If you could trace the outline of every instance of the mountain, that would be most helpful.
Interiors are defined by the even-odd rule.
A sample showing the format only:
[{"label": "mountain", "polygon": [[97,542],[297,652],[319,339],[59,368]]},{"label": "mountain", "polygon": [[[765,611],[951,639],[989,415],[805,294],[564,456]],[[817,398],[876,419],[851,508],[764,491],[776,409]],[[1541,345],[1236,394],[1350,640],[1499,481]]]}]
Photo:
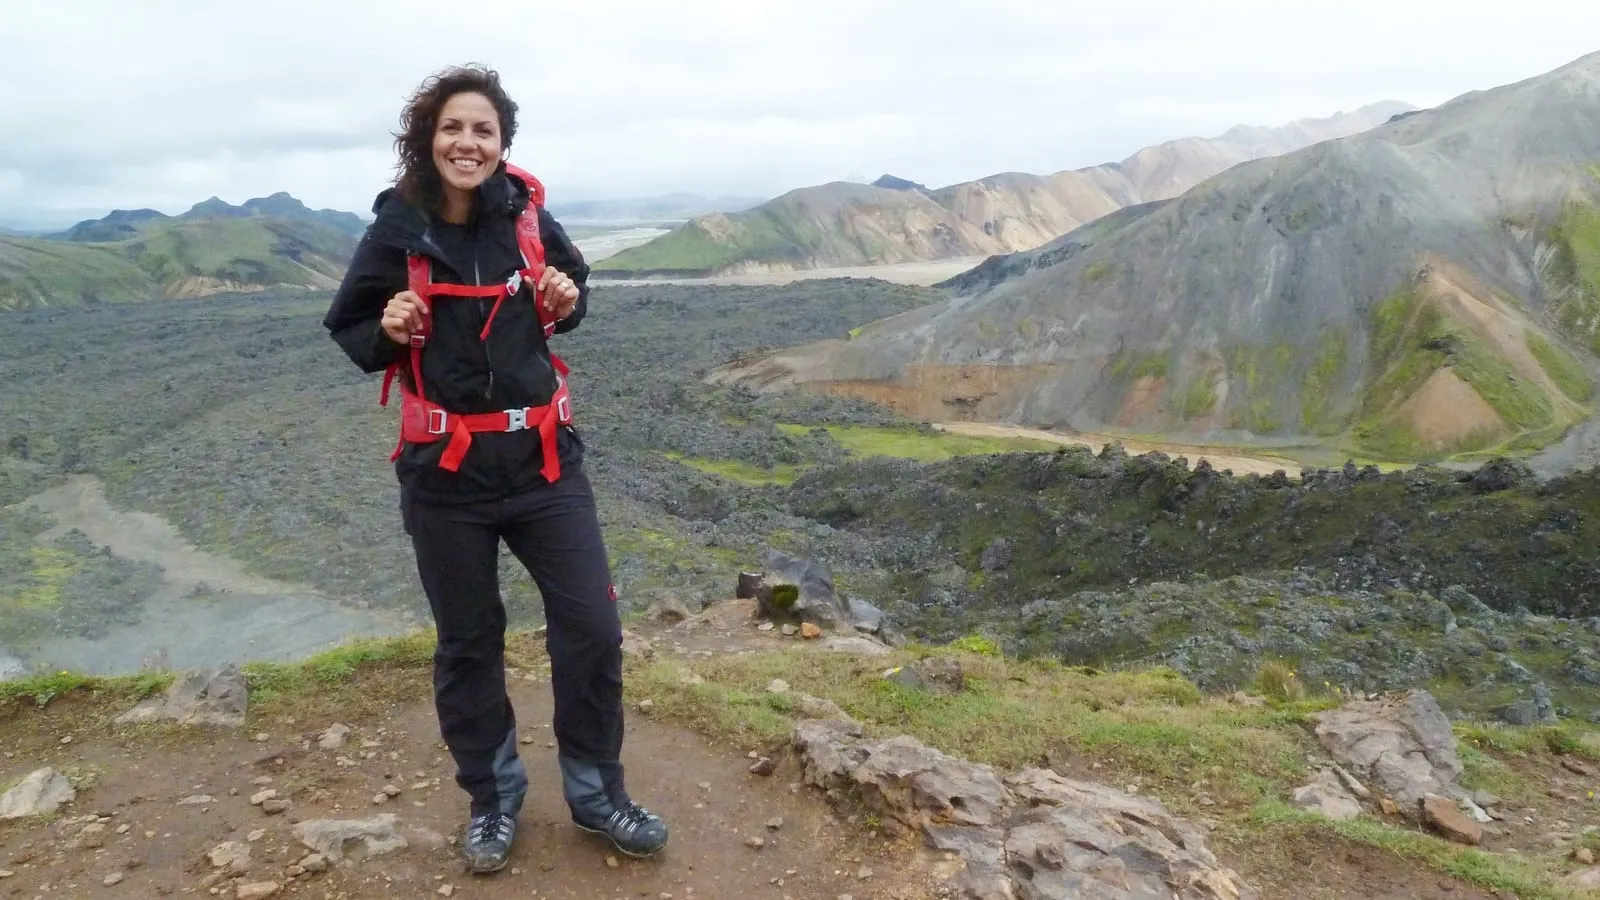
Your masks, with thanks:
[{"label": "mountain", "polygon": [[201,220],[262,217],[309,223],[324,226],[359,238],[368,223],[354,213],[329,209],[312,210],[286,192],[279,192],[266,197],[249,199],[239,206],[233,206],[215,196],[194,205],[189,211],[173,218],[154,209],[114,210],[103,218],[82,221],[64,232],[48,235],[50,239],[89,242],[117,241],[131,237],[153,222],[172,220]]},{"label": "mountain", "polygon": [[844,340],[813,344],[724,367],[712,379],[768,389],[798,384],[825,391],[870,396],[931,419],[973,418],[1081,430],[1111,429],[1249,440],[1315,440],[1391,459],[1544,446],[1588,413],[1600,336],[1600,52],[1538,77],[1461,97],[1359,134],[1236,166],[1173,199],[1127,207],[1030,251],[997,257],[947,283],[953,299],[877,322]]},{"label": "mountain", "polygon": [[797,189],[743,213],[702,215],[659,238],[601,261],[595,268],[624,275],[655,272],[736,273],[881,264],[980,256],[1031,249],[1087,222],[1128,205],[1176,196],[1204,179],[1244,161],[1289,152],[1319,141],[1365,131],[1415,107],[1389,100],[1325,118],[1300,120],[1277,128],[1236,127],[1213,139],[1186,138],[1148,147],[1119,162],[1044,176],[1022,173],[1003,173],[935,190],[890,174],[869,185],[843,181]]},{"label": "mountain", "polygon": [[0,309],[206,296],[223,292],[251,292],[280,287],[330,289],[337,286],[365,223],[353,213],[310,209],[285,192],[232,205],[213,197],[174,217],[152,209],[116,210],[100,219],[82,221],[66,231],[43,238],[0,237]]}]

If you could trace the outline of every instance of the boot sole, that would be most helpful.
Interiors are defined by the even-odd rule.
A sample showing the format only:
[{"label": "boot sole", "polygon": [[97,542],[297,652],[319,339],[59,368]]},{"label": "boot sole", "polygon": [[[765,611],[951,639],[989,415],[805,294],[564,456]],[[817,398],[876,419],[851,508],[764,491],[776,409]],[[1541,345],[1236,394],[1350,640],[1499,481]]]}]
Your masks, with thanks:
[{"label": "boot sole", "polygon": [[665,843],[653,850],[641,852],[627,849],[619,843],[605,830],[589,826],[574,820],[574,826],[586,832],[604,837],[612,844],[615,849],[624,854],[633,858],[643,859],[650,858],[658,854],[666,845]]},{"label": "boot sole", "polygon": [[506,867],[509,861],[509,857],[496,863],[481,863],[475,862],[469,859],[465,861],[467,871],[471,874],[480,875],[491,874],[499,871]]}]

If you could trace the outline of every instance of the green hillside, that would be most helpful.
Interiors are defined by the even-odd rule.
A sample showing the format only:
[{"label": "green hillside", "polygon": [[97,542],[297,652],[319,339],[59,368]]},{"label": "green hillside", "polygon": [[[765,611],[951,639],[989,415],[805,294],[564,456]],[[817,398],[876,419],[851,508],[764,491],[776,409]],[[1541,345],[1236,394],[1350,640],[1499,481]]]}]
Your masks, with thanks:
[{"label": "green hillside", "polygon": [[82,245],[28,238],[0,236],[0,309],[13,310],[41,307],[141,301],[155,298],[159,293],[153,280],[114,245]]},{"label": "green hillside", "polygon": [[181,216],[166,216],[151,210],[115,211],[103,219],[86,221],[50,238],[0,237],[0,309],[9,310],[206,296],[226,292],[251,292],[273,288],[335,288],[354,249],[361,221],[352,214],[310,210],[286,195],[275,195],[234,208],[218,200],[205,201]]}]

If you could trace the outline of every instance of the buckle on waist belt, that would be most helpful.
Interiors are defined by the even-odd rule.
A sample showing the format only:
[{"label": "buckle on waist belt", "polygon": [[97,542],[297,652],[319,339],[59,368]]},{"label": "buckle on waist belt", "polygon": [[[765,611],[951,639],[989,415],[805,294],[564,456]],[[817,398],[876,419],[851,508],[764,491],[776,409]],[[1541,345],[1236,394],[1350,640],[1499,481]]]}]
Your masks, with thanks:
[{"label": "buckle on waist belt", "polygon": [[427,420],[426,425],[427,433],[434,435],[446,434],[447,414],[444,409],[427,409]]},{"label": "buckle on waist belt", "polygon": [[522,273],[515,270],[505,283],[505,288],[508,296],[514,296],[520,288],[522,281]]},{"label": "buckle on waist belt", "polygon": [[506,410],[507,420],[507,426],[505,430],[509,432],[524,430],[528,428],[528,411],[525,407],[518,409],[514,409]]}]

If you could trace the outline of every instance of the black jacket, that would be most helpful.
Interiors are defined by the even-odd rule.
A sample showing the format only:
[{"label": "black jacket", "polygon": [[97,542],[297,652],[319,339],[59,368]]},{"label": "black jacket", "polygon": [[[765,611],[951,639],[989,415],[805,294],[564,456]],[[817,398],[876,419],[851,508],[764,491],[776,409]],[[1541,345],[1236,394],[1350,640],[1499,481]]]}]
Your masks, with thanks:
[{"label": "black jacket", "polygon": [[[515,236],[515,219],[527,205],[527,187],[500,170],[479,186],[473,211],[466,225],[455,225],[425,214],[391,188],[379,194],[374,204],[375,222],[367,228],[323,322],[333,338],[362,370],[372,374],[408,357],[409,348],[392,341],[379,326],[383,308],[394,295],[407,289],[407,253],[418,252],[433,260],[431,281],[481,285],[503,284],[523,264]],[[478,337],[495,301],[445,297],[429,301],[434,330],[421,356],[425,397],[455,413],[480,413],[549,403],[558,382],[534,304],[532,287],[527,285],[501,304],[486,342]],[[544,484],[541,441],[536,429],[506,433],[477,432],[457,473],[438,467],[447,439],[427,444],[406,444],[395,465],[402,487],[418,499],[433,502],[470,502],[501,498]],[[575,310],[555,327],[558,334],[575,329],[587,312],[589,267],[556,219],[540,208],[540,230],[547,264],[572,277],[581,290]],[[568,426],[557,430],[563,472],[581,462],[583,446],[576,432]],[[391,397],[391,407],[397,404],[398,385]]]}]

